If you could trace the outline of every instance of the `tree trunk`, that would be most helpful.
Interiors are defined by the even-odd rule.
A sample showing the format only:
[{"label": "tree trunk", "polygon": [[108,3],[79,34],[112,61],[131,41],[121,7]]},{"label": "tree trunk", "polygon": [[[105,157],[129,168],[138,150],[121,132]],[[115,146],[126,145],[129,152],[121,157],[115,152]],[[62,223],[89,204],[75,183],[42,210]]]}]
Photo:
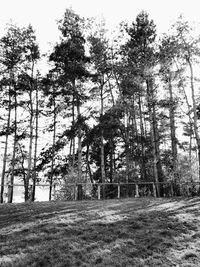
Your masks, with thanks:
[{"label": "tree trunk", "polygon": [[91,170],[89,160],[89,145],[87,144],[86,159],[86,161],[87,169],[86,174],[88,170],[90,180],[92,184],[94,182],[93,179]]},{"label": "tree trunk", "polygon": [[[131,138],[132,140],[136,139],[137,148],[138,152],[140,149],[140,145],[138,141],[139,139],[138,125],[138,121],[136,117],[136,111],[138,107],[136,105],[136,96],[134,92],[132,95],[131,104],[131,108],[130,112],[131,116],[131,125],[130,123],[131,129]],[[133,156],[135,152],[135,141],[132,141],[131,143],[130,141],[131,159],[131,163],[130,161],[131,167],[131,181],[133,181],[133,177],[135,180],[134,170],[136,170],[138,164],[141,165],[139,161],[135,159],[136,160],[133,160]]]},{"label": "tree trunk", "polygon": [[1,203],[5,202],[4,201],[4,194],[5,178],[6,167],[7,159],[8,142],[8,140],[10,127],[11,113],[11,102],[10,87],[9,90],[9,95],[8,112],[7,124],[6,131],[6,136],[4,152],[3,161],[2,173],[1,182]]},{"label": "tree trunk", "polygon": [[15,93],[14,100],[15,98],[14,114],[14,132],[13,149],[12,161],[11,174],[9,186],[8,193],[8,203],[12,203],[13,199],[13,190],[14,182],[15,162],[16,154],[17,132],[17,93],[15,90],[14,95]]},{"label": "tree trunk", "polygon": [[25,166],[25,157],[24,157],[22,148],[20,143],[19,142],[19,147],[21,154],[22,161],[19,163],[21,163],[21,167],[23,171],[22,173],[23,173],[24,191],[25,189],[24,193],[25,195],[25,199],[28,199],[29,195],[29,190],[27,189],[29,189],[26,185],[26,172],[24,164]]},{"label": "tree trunk", "polygon": [[27,175],[25,185],[25,193],[26,191],[25,197],[25,201],[28,201],[29,199],[29,184],[32,174],[32,157],[33,139],[33,109],[32,90],[32,86],[31,84],[29,91],[30,89],[29,93],[30,109],[30,115],[29,126],[30,130],[29,143],[28,162]]},{"label": "tree trunk", "polygon": [[193,129],[191,122],[190,125],[190,130],[189,145],[189,165],[190,173],[190,177],[191,183],[193,179],[192,166],[192,143],[193,137],[192,133]]},{"label": "tree trunk", "polygon": [[113,134],[109,141],[110,145],[110,183],[114,182],[113,181],[113,178],[115,173],[113,172],[115,172],[114,163],[114,149]]},{"label": "tree trunk", "polygon": [[146,168],[145,159],[146,155],[145,150],[144,141],[143,141],[145,137],[143,122],[142,104],[141,101],[141,96],[139,93],[138,100],[139,108],[140,124],[140,136],[141,150],[142,154],[141,165],[141,176],[142,180],[146,180],[147,175],[146,174]]},{"label": "tree trunk", "polygon": [[[78,125],[78,182],[82,182],[82,151],[81,136],[81,125]],[[80,108],[80,104],[78,99],[77,102],[77,115],[79,120],[81,117]]]},{"label": "tree trunk", "polygon": [[103,129],[101,129],[101,182],[104,183],[105,183],[105,168],[104,153],[104,142],[103,133]]},{"label": "tree trunk", "polygon": [[109,89],[110,93],[113,106],[115,105],[114,94],[113,96],[112,86],[110,82],[110,78],[107,74],[108,83],[109,85]]},{"label": "tree trunk", "polygon": [[35,126],[35,143],[34,156],[34,160],[33,177],[33,183],[31,199],[33,202],[35,199],[35,194],[36,184],[37,174],[36,170],[37,158],[37,154],[38,138],[38,127],[39,111],[39,107],[38,90],[38,86],[36,83],[36,110],[35,114],[36,118],[34,119],[36,119]]},{"label": "tree trunk", "polygon": [[[73,129],[74,131],[75,117],[75,83],[74,85],[73,99],[72,104],[72,123]],[[74,169],[75,161],[75,136],[73,136],[72,143],[72,166]]]},{"label": "tree trunk", "polygon": [[153,109],[153,118],[154,124],[153,122],[154,126],[155,140],[156,153],[157,161],[157,166],[159,182],[163,182],[163,176],[161,163],[160,152],[160,150],[159,135],[158,128],[156,114],[156,108],[154,104]]},{"label": "tree trunk", "polygon": [[184,86],[181,86],[183,91],[184,95],[188,110],[187,115],[188,113],[189,121],[190,132],[189,147],[189,159],[190,177],[191,181],[193,179],[192,168],[192,146],[193,130],[193,118],[191,116],[191,110],[187,94],[186,93]]},{"label": "tree trunk", "polygon": [[[129,132],[130,126],[130,115],[125,105],[124,123],[125,127],[125,154],[126,168],[125,173],[126,171],[125,182],[128,184],[129,182],[130,170],[131,166],[130,161],[131,163],[130,146],[130,130]],[[128,198],[128,185],[126,187],[126,195]]]},{"label": "tree trunk", "polygon": [[178,177],[176,176],[178,175],[177,170],[177,140],[176,136],[175,119],[175,110],[173,94],[172,87],[171,79],[171,75],[169,72],[169,80],[168,85],[170,100],[169,117],[170,115],[170,124],[171,142],[172,157],[173,161],[173,172],[174,180],[176,181]]},{"label": "tree trunk", "polygon": [[158,132],[156,118],[155,104],[155,100],[153,86],[153,82],[152,77],[151,77],[146,80],[147,88],[147,100],[149,113],[150,129],[151,140],[153,159],[153,166],[154,180],[156,184],[157,192],[159,198],[160,196],[160,186],[159,182],[163,181],[162,180],[161,176],[160,163],[159,149],[158,136]]},{"label": "tree trunk", "polygon": [[[75,103],[74,104],[75,96],[76,96],[76,107],[77,111],[78,127],[78,146],[77,150],[78,154],[78,181],[79,183],[82,182],[82,145],[81,141],[82,135],[81,131],[82,125],[80,125],[81,121],[80,122],[81,117],[80,106],[80,102],[77,90],[76,89],[76,84],[74,79],[72,83],[73,87],[73,106]],[[73,151],[74,161],[75,159],[75,139],[74,141],[73,147]],[[74,115],[74,110],[73,112],[73,117]]]},{"label": "tree trunk", "polygon": [[[104,148],[104,131],[102,126],[101,125],[101,129],[100,131],[101,135],[100,139],[101,155],[101,182],[104,183],[105,183],[106,178],[105,169],[105,165]],[[100,109],[101,107],[100,112],[100,117],[101,119],[104,113],[104,109],[103,94],[103,89],[104,81],[102,81],[102,84],[100,86],[100,102],[101,100],[100,106],[101,104]],[[103,184],[102,188],[102,192],[103,200],[105,197],[105,187]]]},{"label": "tree trunk", "polygon": [[53,90],[53,105],[54,111],[53,126],[54,124],[53,132],[53,136],[52,153],[51,168],[50,175],[50,179],[49,196],[49,200],[51,200],[52,196],[52,190],[53,182],[54,168],[55,154],[55,150],[56,128],[56,109],[55,94],[55,90]]}]

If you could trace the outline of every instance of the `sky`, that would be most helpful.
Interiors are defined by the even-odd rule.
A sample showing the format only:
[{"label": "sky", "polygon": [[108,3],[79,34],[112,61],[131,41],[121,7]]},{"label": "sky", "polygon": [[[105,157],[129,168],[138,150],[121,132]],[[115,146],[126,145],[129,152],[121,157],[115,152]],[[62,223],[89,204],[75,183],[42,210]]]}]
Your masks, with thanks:
[{"label": "sky", "polygon": [[11,21],[19,26],[26,26],[31,23],[36,32],[36,36],[42,52],[46,52],[51,47],[50,44],[54,44],[59,38],[59,33],[56,21],[62,18],[66,8],[70,7],[81,16],[90,17],[105,17],[108,28],[113,29],[122,21],[134,21],[138,13],[143,10],[148,12],[151,19],[153,19],[157,27],[159,33],[165,32],[169,29],[171,24],[178,18],[180,14],[184,15],[186,19],[192,22],[200,23],[199,0],[118,0],[58,0],[0,0],[0,36],[3,35],[6,24]]}]

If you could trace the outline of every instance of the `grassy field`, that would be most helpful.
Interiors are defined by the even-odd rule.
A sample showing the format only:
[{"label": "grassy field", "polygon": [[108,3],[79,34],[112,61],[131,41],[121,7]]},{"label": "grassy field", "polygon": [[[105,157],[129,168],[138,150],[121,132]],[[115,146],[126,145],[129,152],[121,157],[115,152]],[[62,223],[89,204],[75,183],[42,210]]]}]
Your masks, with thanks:
[{"label": "grassy field", "polygon": [[26,267],[53,266],[51,267],[72,266],[116,266],[114,267],[123,266],[158,266],[162,267],[171,266],[196,266],[200,266],[200,198],[186,199],[159,199],[149,198],[141,199],[133,199],[98,201],[68,202],[47,202],[19,204],[8,204],[0,205],[0,266]]}]

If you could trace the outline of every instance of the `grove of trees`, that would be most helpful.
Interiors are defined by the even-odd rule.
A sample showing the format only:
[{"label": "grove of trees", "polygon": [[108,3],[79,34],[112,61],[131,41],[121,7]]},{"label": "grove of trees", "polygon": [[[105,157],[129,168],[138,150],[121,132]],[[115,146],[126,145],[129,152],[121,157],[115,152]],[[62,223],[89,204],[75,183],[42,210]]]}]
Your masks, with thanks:
[{"label": "grove of trees", "polygon": [[200,53],[200,37],[181,16],[167,34],[157,35],[155,24],[146,12],[140,12],[132,23],[121,23],[116,37],[110,37],[103,21],[99,24],[93,19],[82,18],[71,9],[67,9],[58,24],[61,38],[46,57],[48,61],[48,70],[45,74],[40,71],[40,63],[43,59],[32,26],[21,28],[13,24],[8,24],[6,33],[0,40],[0,91],[1,111],[0,115],[1,167],[1,201],[13,202],[13,185],[20,181],[24,184],[24,201],[34,200],[36,184],[43,182],[49,184],[49,197],[51,201],[53,185],[57,183],[105,183],[155,182],[158,196],[162,195],[161,183],[166,182],[178,183],[200,181],[200,134],[199,130],[200,108],[199,80],[198,76]]}]

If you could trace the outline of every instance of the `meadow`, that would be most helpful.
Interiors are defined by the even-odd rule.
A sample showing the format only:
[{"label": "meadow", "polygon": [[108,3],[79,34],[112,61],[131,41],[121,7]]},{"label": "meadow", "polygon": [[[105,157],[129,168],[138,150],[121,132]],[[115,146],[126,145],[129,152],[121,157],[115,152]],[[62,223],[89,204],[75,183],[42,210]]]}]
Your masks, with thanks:
[{"label": "meadow", "polygon": [[0,267],[40,267],[45,266],[49,267],[80,266],[86,267],[101,266],[117,267],[134,266],[138,267],[157,266],[165,267],[170,266],[183,267],[196,266],[200,266],[200,198],[128,198],[130,199],[95,201],[51,202],[19,203],[20,204],[0,204]]}]

